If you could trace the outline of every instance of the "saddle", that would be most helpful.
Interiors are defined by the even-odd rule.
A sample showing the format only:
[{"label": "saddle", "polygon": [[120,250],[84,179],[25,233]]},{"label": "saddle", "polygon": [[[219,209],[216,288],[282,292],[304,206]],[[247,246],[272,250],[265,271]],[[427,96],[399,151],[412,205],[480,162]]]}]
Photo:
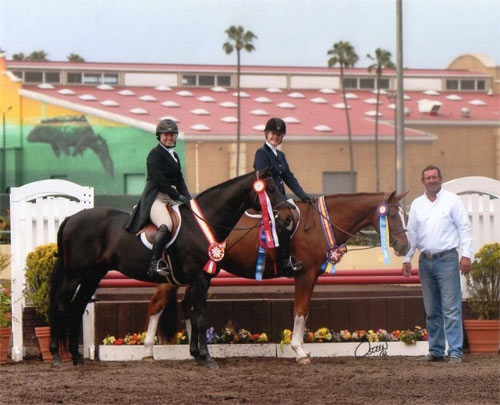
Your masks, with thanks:
[{"label": "saddle", "polygon": [[[173,244],[177,237],[181,226],[181,218],[179,209],[179,205],[170,206],[172,205],[166,205],[166,209],[167,209],[172,220],[173,226],[172,224],[171,236],[164,249],[166,249]],[[142,242],[147,248],[151,250],[153,246],[155,236],[158,230],[157,226],[151,223],[149,223],[135,234],[139,236]]]}]

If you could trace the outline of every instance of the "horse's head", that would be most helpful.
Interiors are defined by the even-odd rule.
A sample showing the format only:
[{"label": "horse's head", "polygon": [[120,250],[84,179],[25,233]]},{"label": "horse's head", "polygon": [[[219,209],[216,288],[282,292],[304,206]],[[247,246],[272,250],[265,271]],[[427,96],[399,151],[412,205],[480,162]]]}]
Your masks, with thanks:
[{"label": "horse's head", "polygon": [[391,193],[384,196],[384,202],[388,204],[389,208],[389,212],[387,216],[388,220],[390,240],[390,245],[394,250],[397,256],[404,256],[408,251],[410,247],[406,232],[404,216],[404,212],[399,202],[407,193],[396,195],[396,190]]}]

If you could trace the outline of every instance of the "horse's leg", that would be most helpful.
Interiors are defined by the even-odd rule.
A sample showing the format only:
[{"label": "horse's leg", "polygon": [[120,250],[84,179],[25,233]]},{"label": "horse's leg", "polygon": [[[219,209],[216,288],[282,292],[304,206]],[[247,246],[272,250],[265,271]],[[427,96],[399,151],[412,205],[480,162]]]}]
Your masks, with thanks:
[{"label": "horse's leg", "polygon": [[176,308],[177,294],[177,287],[166,284],[160,284],[156,289],[149,303],[146,323],[147,325],[146,331],[147,330],[144,344],[145,352],[143,359],[149,361],[153,360],[153,347],[158,327],[158,323],[163,312],[169,301],[169,296],[173,298],[173,304]]},{"label": "horse's leg", "polygon": [[191,295],[193,303],[192,320],[192,324],[193,336],[190,343],[190,352],[195,358],[197,365],[203,365],[213,369],[218,367],[217,363],[210,356],[207,345],[206,333],[207,327],[207,318],[206,307],[207,293],[210,283],[210,278],[205,272],[199,276],[191,286]]},{"label": "horse's leg", "polygon": [[185,323],[186,331],[189,341],[191,340],[192,328],[191,317],[192,305],[191,294],[190,296],[189,286],[186,286],[183,298],[181,302],[181,306],[184,318]]},{"label": "horse's leg", "polygon": [[92,279],[86,279],[82,281],[72,298],[69,310],[69,351],[72,355],[73,365],[83,364],[83,357],[79,351],[79,337],[82,318],[87,305],[96,290],[101,279],[105,273],[98,275],[93,275]]},{"label": "horse's leg", "polygon": [[317,274],[313,274],[313,271],[304,270],[304,272],[297,277],[295,281],[294,308],[294,323],[292,335],[291,346],[297,355],[296,360],[302,364],[309,364],[310,362],[309,354],[305,349],[303,345],[303,340],[305,325],[309,312],[311,296],[318,276]]}]

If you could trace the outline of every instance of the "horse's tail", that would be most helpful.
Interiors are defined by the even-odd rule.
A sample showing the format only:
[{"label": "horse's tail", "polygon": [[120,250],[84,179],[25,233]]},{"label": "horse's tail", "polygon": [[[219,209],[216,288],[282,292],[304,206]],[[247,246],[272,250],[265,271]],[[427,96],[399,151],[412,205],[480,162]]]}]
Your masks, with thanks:
[{"label": "horse's tail", "polygon": [[50,292],[50,305],[49,316],[51,325],[54,325],[55,319],[57,312],[57,295],[62,285],[64,278],[64,255],[62,238],[64,229],[67,222],[69,218],[66,218],[61,224],[58,231],[57,238],[57,244],[58,248],[57,253],[57,257],[51,277]]},{"label": "horse's tail", "polygon": [[177,293],[178,287],[169,288],[167,292],[167,296],[165,308],[160,317],[158,327],[160,333],[165,339],[169,340],[174,337],[178,329]]}]

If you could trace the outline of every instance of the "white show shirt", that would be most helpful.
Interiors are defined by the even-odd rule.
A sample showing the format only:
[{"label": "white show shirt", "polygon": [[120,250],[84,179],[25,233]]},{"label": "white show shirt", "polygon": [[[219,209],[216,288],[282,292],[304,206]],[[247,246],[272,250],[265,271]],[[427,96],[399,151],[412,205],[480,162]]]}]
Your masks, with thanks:
[{"label": "white show shirt", "polygon": [[168,152],[169,152],[169,153],[176,162],[178,162],[178,161],[174,154],[174,148],[172,147],[173,148],[168,148],[160,142],[159,144]]},{"label": "white show shirt", "polygon": [[266,145],[269,146],[269,147],[273,152],[275,155],[276,157],[277,155],[277,147],[276,147],[272,145],[268,142],[266,140]]},{"label": "white show shirt", "polygon": [[438,193],[435,202],[430,201],[425,193],[412,202],[409,215],[409,219],[407,227],[408,235],[411,246],[403,261],[410,262],[417,248],[421,252],[432,254],[460,247],[462,250],[462,256],[472,259],[472,237],[471,226],[465,209],[459,197],[455,194],[442,189]]}]

